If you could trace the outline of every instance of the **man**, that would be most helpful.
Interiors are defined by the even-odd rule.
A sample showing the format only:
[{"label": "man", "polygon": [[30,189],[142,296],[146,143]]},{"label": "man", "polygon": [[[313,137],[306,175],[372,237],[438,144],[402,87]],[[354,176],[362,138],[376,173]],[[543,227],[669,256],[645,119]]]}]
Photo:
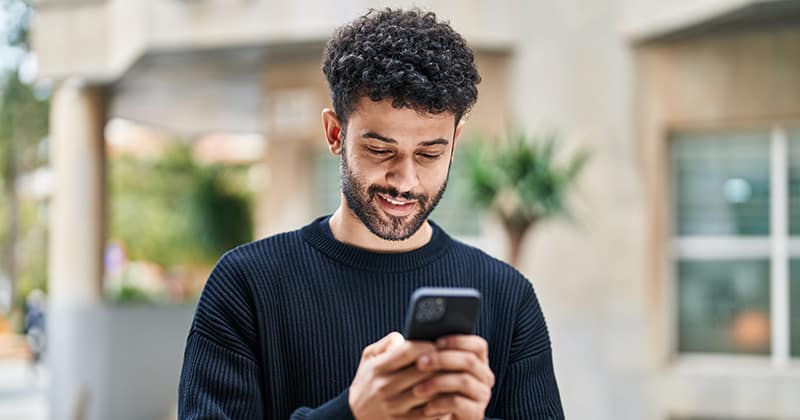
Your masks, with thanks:
[{"label": "man", "polygon": [[[480,80],[472,55],[463,38],[429,12],[389,10],[372,11],[338,30],[325,49],[323,70],[331,88],[333,109],[322,110],[322,122],[329,150],[341,160],[342,203],[333,215],[315,220],[303,228],[240,246],[225,254],[216,265],[201,296],[187,342],[179,394],[180,418],[405,419],[561,419],[563,414],[553,369],[547,328],[531,284],[513,268],[453,239],[427,218],[443,194],[465,114],[477,99],[476,85]],[[396,330],[401,330],[410,294],[419,287],[475,287],[484,295],[475,335],[450,336],[436,343],[406,341]]]}]

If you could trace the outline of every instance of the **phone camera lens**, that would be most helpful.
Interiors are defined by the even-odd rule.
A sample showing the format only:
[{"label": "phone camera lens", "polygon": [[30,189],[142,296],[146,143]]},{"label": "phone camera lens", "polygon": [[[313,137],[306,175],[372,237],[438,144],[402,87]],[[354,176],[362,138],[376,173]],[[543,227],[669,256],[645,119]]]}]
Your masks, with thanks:
[{"label": "phone camera lens", "polygon": [[416,321],[421,322],[435,322],[440,320],[444,316],[445,310],[445,300],[442,298],[426,298],[419,301],[416,312]]}]

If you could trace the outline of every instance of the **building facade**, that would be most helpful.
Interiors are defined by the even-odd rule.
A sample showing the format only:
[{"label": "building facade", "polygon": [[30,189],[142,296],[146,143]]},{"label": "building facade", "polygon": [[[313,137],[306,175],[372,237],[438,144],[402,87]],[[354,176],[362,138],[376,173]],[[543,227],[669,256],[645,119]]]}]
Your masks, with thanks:
[{"label": "building facade", "polygon": [[[465,139],[477,134],[502,135],[512,126],[535,132],[558,130],[566,150],[589,146],[593,153],[573,200],[577,223],[554,220],[538,227],[524,245],[521,270],[532,280],[550,325],[557,374],[568,419],[800,419],[800,283],[800,1],[568,0],[555,2],[512,0],[422,1],[461,32],[474,48],[483,80],[479,87],[479,100],[465,128]],[[334,27],[384,3],[355,0],[340,2],[249,0],[38,0],[32,35],[42,78],[56,81],[52,113],[53,165],[57,182],[53,198],[50,258],[51,301],[66,313],[99,304],[104,211],[102,132],[110,117],[126,118],[191,137],[214,132],[256,133],[264,137],[263,184],[257,208],[257,237],[298,227],[330,208],[338,200],[336,160],[326,154],[318,113],[330,102],[320,67],[320,54]],[[505,254],[503,233],[490,215],[464,209],[456,171],[438,217],[452,233],[502,258]],[[53,381],[52,413],[72,405],[70,378]],[[102,418],[102,401],[88,398],[91,416]],[[87,214],[97,223],[88,228],[70,222]],[[61,341],[75,356],[82,343]],[[76,246],[72,237],[88,238]]]}]

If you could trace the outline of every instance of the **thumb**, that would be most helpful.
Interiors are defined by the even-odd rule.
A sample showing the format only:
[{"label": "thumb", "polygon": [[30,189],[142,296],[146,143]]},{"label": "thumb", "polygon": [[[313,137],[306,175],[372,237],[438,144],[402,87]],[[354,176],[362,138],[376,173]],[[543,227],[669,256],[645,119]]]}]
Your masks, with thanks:
[{"label": "thumb", "polygon": [[364,355],[369,357],[376,356],[385,352],[403,343],[405,340],[404,338],[399,332],[393,331],[382,338],[378,341],[368,346],[365,350]]},{"label": "thumb", "polygon": [[406,341],[404,337],[400,332],[394,331],[386,335],[384,338],[386,341],[383,348],[379,353],[383,353],[401,345]]}]

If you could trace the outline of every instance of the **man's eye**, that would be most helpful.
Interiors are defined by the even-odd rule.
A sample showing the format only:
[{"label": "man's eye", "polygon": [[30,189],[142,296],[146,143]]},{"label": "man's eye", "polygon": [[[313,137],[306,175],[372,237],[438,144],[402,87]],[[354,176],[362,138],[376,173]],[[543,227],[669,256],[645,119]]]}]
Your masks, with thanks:
[{"label": "man's eye", "polygon": [[423,158],[433,160],[438,158],[442,154],[435,154],[423,153],[419,153],[418,155]]},{"label": "man's eye", "polygon": [[385,155],[392,152],[388,151],[390,150],[379,149],[367,148],[369,152],[370,152],[377,155]]}]

